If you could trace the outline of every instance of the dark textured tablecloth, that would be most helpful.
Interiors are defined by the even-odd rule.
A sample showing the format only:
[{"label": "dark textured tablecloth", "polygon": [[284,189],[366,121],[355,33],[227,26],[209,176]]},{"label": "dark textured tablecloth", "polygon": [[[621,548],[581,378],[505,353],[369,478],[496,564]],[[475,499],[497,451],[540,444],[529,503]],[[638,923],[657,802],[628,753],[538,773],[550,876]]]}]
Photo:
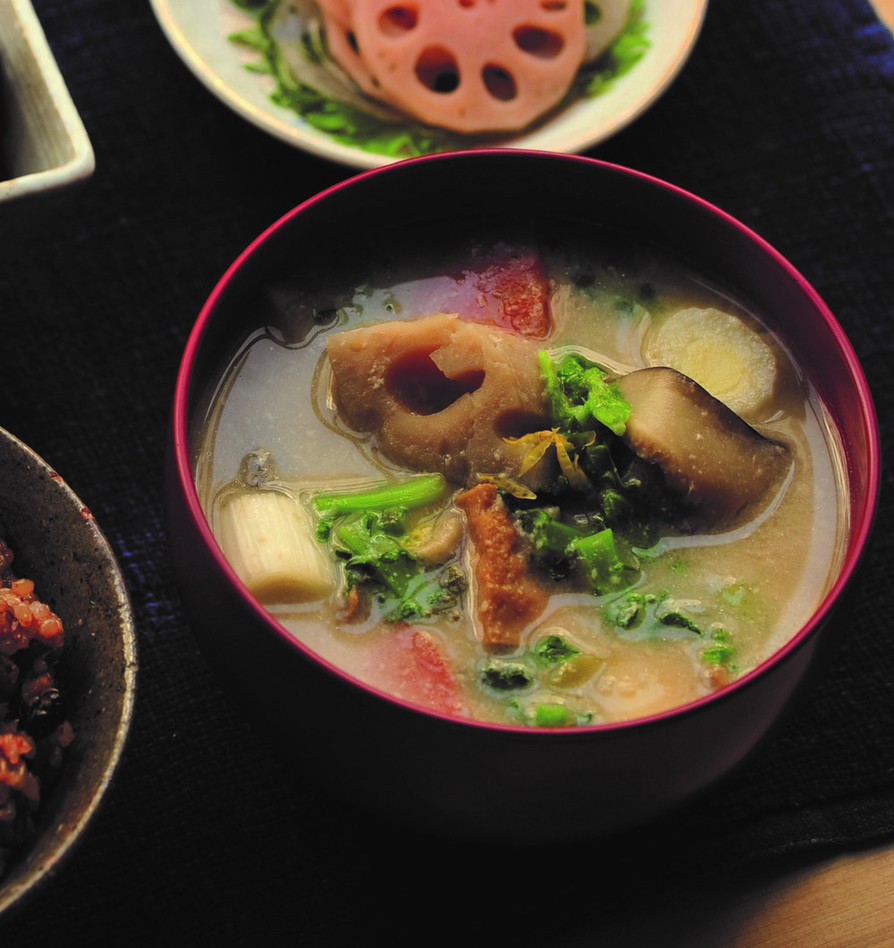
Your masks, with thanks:
[{"label": "dark textured tablecloth", "polygon": [[[226,266],[263,228],[303,199],[352,172],[298,152],[242,121],[197,82],[168,45],[146,0],[35,0],[36,10],[96,150],[97,170],[86,186],[48,210],[47,220],[0,255],[0,423],[54,465],[91,509],[119,556],[136,613],[141,664],[137,710],[128,749],[108,800],[76,854],[38,898],[0,930],[0,944],[288,944],[334,946],[445,942],[479,944],[492,935],[517,946],[597,943],[601,917],[629,906],[641,911],[649,892],[675,890],[684,898],[707,898],[722,873],[750,863],[775,867],[790,856],[810,858],[891,839],[894,832],[894,632],[891,602],[891,492],[883,490],[874,553],[835,664],[773,741],[703,803],[622,840],[531,852],[434,840],[375,823],[322,792],[310,774],[294,778],[224,696],[198,653],[178,602],[164,528],[162,463],[171,397],[182,349],[199,308]],[[736,216],[777,247],[816,287],[851,338],[874,393],[885,440],[891,434],[894,310],[894,41],[865,0],[711,0],[702,35],[686,67],[667,93],[630,127],[591,154],[650,173],[695,192]]]}]

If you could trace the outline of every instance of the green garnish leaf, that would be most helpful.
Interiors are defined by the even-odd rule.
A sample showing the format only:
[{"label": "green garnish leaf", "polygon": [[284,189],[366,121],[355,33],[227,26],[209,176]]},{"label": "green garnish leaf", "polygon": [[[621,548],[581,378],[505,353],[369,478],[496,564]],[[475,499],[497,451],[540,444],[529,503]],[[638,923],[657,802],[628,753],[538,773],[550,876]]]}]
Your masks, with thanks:
[{"label": "green garnish leaf", "polygon": [[672,599],[667,591],[656,594],[631,591],[607,604],[603,610],[604,618],[620,632],[634,635],[640,638],[687,635],[704,636],[704,630],[692,613],[700,611],[701,604],[694,601]]},{"label": "green garnish leaf", "polygon": [[561,636],[557,634],[550,634],[537,643],[533,651],[540,662],[549,665],[554,665],[572,658],[580,654],[580,650],[567,641]]},{"label": "green garnish leaf", "polygon": [[534,680],[532,675],[523,665],[516,663],[493,663],[481,669],[481,681],[489,688],[500,691],[506,691],[524,689],[530,687]]},{"label": "green garnish leaf", "polygon": [[333,556],[341,564],[347,588],[361,590],[379,603],[383,619],[389,622],[416,620],[455,610],[466,584],[465,576],[454,562],[432,571],[411,551],[408,540],[412,512],[443,499],[449,489],[441,475],[424,475],[399,482],[390,482],[370,489],[357,491],[324,491],[315,495],[312,506],[320,516],[316,530],[318,541],[329,544]]}]

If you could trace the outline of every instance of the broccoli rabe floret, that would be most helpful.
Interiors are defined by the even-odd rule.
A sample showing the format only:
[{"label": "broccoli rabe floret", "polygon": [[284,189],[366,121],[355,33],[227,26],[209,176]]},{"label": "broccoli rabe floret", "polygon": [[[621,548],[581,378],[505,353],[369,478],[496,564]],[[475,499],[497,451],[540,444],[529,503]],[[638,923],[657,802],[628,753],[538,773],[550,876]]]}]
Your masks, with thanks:
[{"label": "broccoli rabe floret", "polygon": [[489,663],[481,669],[481,682],[488,688],[498,691],[514,691],[530,688],[536,681],[535,677],[523,662],[499,662],[495,661]]},{"label": "broccoli rabe floret", "polygon": [[530,508],[517,513],[516,522],[521,532],[530,539],[533,563],[556,579],[577,577],[596,595],[603,595],[629,587],[637,580],[639,573],[637,568],[626,563],[619,552],[612,529],[604,526],[600,517],[582,518],[579,523],[569,523],[559,519],[558,515],[544,508]]},{"label": "broccoli rabe floret", "polygon": [[666,636],[688,634],[703,636],[704,630],[697,616],[703,609],[699,602],[673,599],[667,591],[656,593],[631,591],[604,606],[603,615],[618,630],[627,633],[636,633],[637,637],[644,637],[662,635]]},{"label": "broccoli rabe floret", "polygon": [[410,514],[443,498],[448,489],[441,475],[424,475],[404,482],[387,484],[374,489],[354,492],[330,491],[319,493],[314,499],[314,506],[322,515],[317,528],[318,539],[329,544],[335,556],[342,564],[348,589],[356,588],[373,597],[379,604],[385,621],[420,619],[455,608],[464,585],[464,578],[454,564],[432,571],[407,547]]},{"label": "broccoli rabe floret", "polygon": [[[551,633],[542,637],[520,655],[509,658],[492,658],[480,668],[479,676],[481,684],[490,692],[506,694],[505,707],[511,718],[525,724],[541,727],[573,726],[591,723],[595,717],[580,700],[569,696],[582,681],[594,674],[601,661],[597,656],[586,653],[557,633]],[[566,699],[580,706],[573,707],[565,703]]]},{"label": "broccoli rabe floret", "polygon": [[630,408],[615,384],[606,381],[606,371],[580,354],[571,353],[564,356],[556,363],[546,351],[541,351],[538,356],[553,417],[561,428],[568,433],[586,432],[604,425],[616,435],[623,435]]},{"label": "broccoli rabe floret", "polygon": [[601,367],[577,353],[567,353],[554,360],[547,350],[539,352],[540,367],[549,401],[553,425],[551,440],[555,443],[561,476],[558,481],[558,493],[572,496],[571,504],[581,503],[605,525],[621,531],[639,546],[649,546],[653,543],[657,509],[667,501],[659,476],[653,468],[635,457],[622,440],[630,410],[629,404]]},{"label": "broccoli rabe floret", "polygon": [[356,578],[372,582],[399,598],[405,596],[412,581],[420,571],[416,558],[407,551],[393,532],[394,522],[385,514],[370,512],[350,515],[339,519],[330,529],[330,538],[336,553],[344,559],[345,568]]},{"label": "broccoli rabe floret", "polygon": [[516,523],[521,532],[529,538],[532,560],[537,567],[544,570],[555,579],[566,578],[572,574],[575,558],[571,550],[572,542],[582,538],[583,532],[579,529],[564,522],[552,511],[542,508],[532,508],[518,512],[516,516]]}]

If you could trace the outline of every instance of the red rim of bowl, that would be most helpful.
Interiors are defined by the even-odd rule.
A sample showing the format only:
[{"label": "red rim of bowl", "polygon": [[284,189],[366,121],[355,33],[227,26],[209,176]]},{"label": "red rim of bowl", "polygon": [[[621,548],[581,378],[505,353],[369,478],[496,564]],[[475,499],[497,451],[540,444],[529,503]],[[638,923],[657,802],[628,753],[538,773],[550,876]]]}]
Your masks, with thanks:
[{"label": "red rim of bowl", "polygon": [[[205,302],[187,340],[177,377],[173,404],[172,434],[178,480],[192,517],[209,551],[247,604],[269,628],[320,667],[363,690],[407,710],[463,726],[527,735],[578,735],[640,727],[695,712],[726,699],[744,689],[795,650],[799,649],[825,621],[854,575],[867,548],[875,516],[880,486],[880,439],[873,400],[863,370],[847,336],[826,304],[802,274],[777,250],[748,226],[713,204],[684,189],[641,171],[585,156],[496,148],[422,156],[364,171],[339,182],[305,200],[261,232],[228,267]],[[201,506],[195,486],[189,450],[190,377],[195,358],[218,302],[247,259],[260,250],[269,238],[306,209],[327,199],[330,194],[357,186],[367,178],[400,173],[403,166],[479,158],[500,155],[589,164],[619,175],[631,177],[696,205],[735,230],[783,269],[806,296],[828,325],[857,392],[867,448],[865,461],[867,489],[861,517],[850,525],[848,551],[835,580],[809,618],[796,633],[758,665],[718,691],[650,715],[622,721],[564,728],[538,729],[443,715],[397,697],[354,677],[313,651],[288,632],[247,590],[222,553]]]}]

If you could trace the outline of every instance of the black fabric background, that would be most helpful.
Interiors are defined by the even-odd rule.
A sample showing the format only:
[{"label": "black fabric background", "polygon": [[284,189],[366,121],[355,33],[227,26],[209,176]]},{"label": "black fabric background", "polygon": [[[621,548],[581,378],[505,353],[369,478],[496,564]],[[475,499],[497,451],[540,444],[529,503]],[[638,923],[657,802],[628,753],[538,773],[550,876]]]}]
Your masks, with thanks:
[{"label": "black fabric background", "polygon": [[[621,840],[533,852],[444,842],[377,824],[322,792],[308,773],[295,779],[209,674],[180,610],[163,526],[162,463],[171,397],[182,348],[200,306],[229,262],[270,222],[351,170],[302,154],[243,122],[199,85],[168,46],[146,0],[35,0],[36,9],[95,148],[97,171],[78,193],[43,210],[47,219],[6,244],[0,257],[0,423],[49,461],[90,507],[120,558],[137,616],[141,667],[138,706],[128,750],[107,802],[75,856],[34,902],[0,929],[0,944],[106,944],[283,943],[319,946],[425,943],[435,938],[475,944],[492,934],[518,945],[562,945],[598,939],[600,914],[641,906],[646,893],[704,894],[741,866],[758,865],[773,873],[790,858],[810,859],[894,837],[894,645],[889,597],[892,517],[889,482],[883,488],[874,554],[834,665],[774,740],[698,807]],[[711,0],[703,33],[686,68],[665,95],[638,122],[591,152],[690,189],[736,216],[776,246],[813,284],[844,326],[868,375],[887,443],[892,421],[891,355],[894,320],[894,41],[864,0]]]}]

